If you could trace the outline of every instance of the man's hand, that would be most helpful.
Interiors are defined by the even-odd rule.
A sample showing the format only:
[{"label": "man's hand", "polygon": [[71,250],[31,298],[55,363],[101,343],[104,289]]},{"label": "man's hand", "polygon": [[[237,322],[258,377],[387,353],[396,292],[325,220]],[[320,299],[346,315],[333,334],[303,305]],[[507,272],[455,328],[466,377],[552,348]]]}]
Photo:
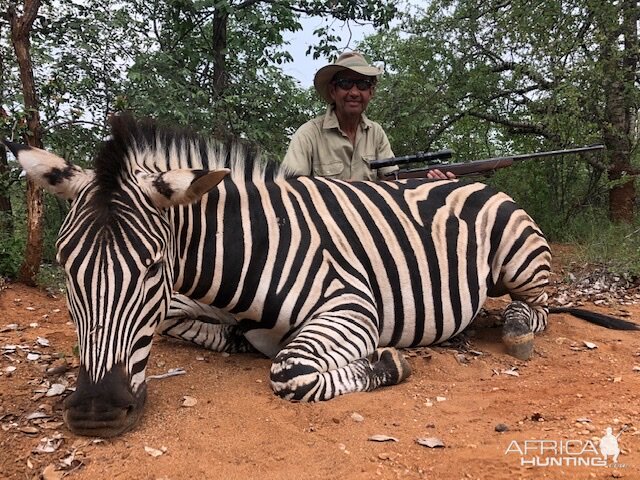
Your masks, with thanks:
[{"label": "man's hand", "polygon": [[435,170],[429,170],[427,173],[427,178],[430,179],[439,179],[443,180],[450,179],[455,179],[456,177],[453,173],[449,172],[444,173],[437,169],[433,169]]}]

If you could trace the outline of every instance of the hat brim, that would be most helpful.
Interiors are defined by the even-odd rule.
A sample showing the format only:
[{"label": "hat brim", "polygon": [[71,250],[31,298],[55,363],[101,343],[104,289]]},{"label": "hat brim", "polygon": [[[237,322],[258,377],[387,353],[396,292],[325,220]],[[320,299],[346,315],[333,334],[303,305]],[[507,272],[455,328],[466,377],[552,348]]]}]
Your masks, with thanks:
[{"label": "hat brim", "polygon": [[331,98],[329,85],[335,74],[341,71],[348,70],[367,76],[373,77],[377,77],[383,73],[379,68],[372,66],[358,66],[348,67],[340,65],[331,64],[323,67],[318,70],[314,78],[314,86],[319,95],[328,103],[332,103],[333,99]]}]

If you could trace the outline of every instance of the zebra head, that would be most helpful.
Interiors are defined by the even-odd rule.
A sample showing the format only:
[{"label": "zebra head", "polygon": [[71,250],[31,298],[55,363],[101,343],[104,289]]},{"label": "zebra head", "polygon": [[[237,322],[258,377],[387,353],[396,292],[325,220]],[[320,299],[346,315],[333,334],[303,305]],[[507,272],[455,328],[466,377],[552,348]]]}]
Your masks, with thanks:
[{"label": "zebra head", "polygon": [[194,202],[221,181],[229,170],[212,171],[183,169],[155,172],[146,166],[149,159],[139,159],[144,149],[133,137],[121,132],[118,139],[114,126],[114,138],[106,142],[96,160],[95,170],[83,169],[43,150],[6,143],[30,178],[54,194],[71,201],[71,208],[60,230],[57,245],[57,259],[65,271],[69,311],[77,329],[80,363],[76,391],[65,400],[63,417],[69,429],[78,434],[104,437],[115,436],[131,428],[141,416],[146,397],[145,371],[155,328],[167,313],[173,287],[174,234],[165,211],[172,206]]}]

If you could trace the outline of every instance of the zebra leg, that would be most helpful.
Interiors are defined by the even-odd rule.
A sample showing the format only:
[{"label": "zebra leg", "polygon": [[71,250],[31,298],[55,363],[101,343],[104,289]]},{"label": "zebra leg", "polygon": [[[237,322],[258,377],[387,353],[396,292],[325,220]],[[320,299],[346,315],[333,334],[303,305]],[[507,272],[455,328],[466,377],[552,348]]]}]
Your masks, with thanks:
[{"label": "zebra leg", "polygon": [[542,331],[546,328],[547,323],[548,309],[543,305],[546,305],[547,294],[543,292],[540,297],[533,300],[525,301],[516,300],[509,304],[503,313],[504,323],[502,333],[502,341],[506,346],[509,354],[519,359],[524,360],[530,359],[533,354],[534,340],[534,333]]},{"label": "zebra leg", "polygon": [[173,294],[167,317],[156,327],[156,333],[190,342],[213,351],[235,353],[255,351],[239,329],[234,325],[237,321],[234,316],[215,307],[202,303],[180,294]]},{"label": "zebra leg", "polygon": [[195,319],[174,317],[170,319],[166,319],[161,322],[156,329],[156,333],[162,335],[187,341],[213,351],[220,352],[238,353],[247,352],[254,352],[255,350],[246,339],[241,331],[237,326],[208,323]]},{"label": "zebra leg", "polygon": [[280,397],[294,401],[316,401],[327,400],[342,394],[361,391],[369,391],[379,387],[400,383],[411,374],[411,369],[404,357],[394,348],[375,348],[378,342],[378,332],[374,324],[368,320],[364,322],[354,321],[352,317],[345,317],[332,311],[331,315],[318,316],[306,324],[295,338],[282,350],[276,355],[271,368],[271,383],[273,391]]},{"label": "zebra leg", "polygon": [[202,303],[181,294],[173,293],[166,320],[175,320],[190,319],[199,320],[206,323],[221,324],[226,324],[233,325],[237,323],[237,319],[231,314],[213,306]]},{"label": "zebra leg", "polygon": [[551,257],[549,248],[545,238],[527,216],[524,222],[517,223],[516,228],[522,230],[519,236],[512,235],[519,240],[509,246],[506,262],[500,269],[500,280],[496,286],[498,291],[509,293],[513,301],[505,310],[503,314],[504,324],[502,338],[509,354],[521,360],[528,360],[533,354],[534,333],[546,329],[548,312],[547,303],[548,296],[545,290],[549,282],[549,276]]}]

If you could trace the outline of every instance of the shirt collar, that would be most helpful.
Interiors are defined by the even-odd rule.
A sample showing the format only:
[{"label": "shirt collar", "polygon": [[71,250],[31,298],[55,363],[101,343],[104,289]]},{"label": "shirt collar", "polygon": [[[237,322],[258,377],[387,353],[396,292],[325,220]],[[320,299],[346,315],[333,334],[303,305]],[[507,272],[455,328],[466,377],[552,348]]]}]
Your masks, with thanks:
[{"label": "shirt collar", "polygon": [[[335,113],[335,106],[332,104],[328,106],[326,111],[323,123],[323,129],[328,129],[339,128],[339,123],[337,117]],[[364,113],[361,116],[360,128],[367,130],[372,126],[372,123]]]}]

